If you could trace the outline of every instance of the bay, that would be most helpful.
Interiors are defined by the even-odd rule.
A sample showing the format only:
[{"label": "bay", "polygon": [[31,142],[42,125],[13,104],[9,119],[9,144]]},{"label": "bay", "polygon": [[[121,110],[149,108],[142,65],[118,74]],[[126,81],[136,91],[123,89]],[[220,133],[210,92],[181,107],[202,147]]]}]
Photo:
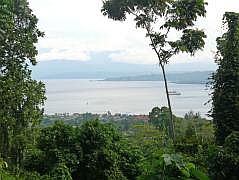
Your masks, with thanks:
[{"label": "bay", "polygon": [[[83,113],[87,112],[96,113],[104,113],[108,111],[115,113],[138,114],[148,114],[154,106],[159,106],[157,107],[167,106],[167,101],[163,82],[157,81],[103,81],[83,79],[60,79],[54,80],[42,80],[46,85],[46,93],[47,99],[45,103],[45,114],[64,113]],[[174,95],[170,96],[171,100],[173,113],[179,116],[185,116],[183,115],[191,110],[198,112],[204,117],[205,117],[210,108],[210,104],[204,105],[209,99],[209,92],[203,84],[181,84],[169,83],[169,87],[170,91],[176,91],[182,94],[180,95]]]}]

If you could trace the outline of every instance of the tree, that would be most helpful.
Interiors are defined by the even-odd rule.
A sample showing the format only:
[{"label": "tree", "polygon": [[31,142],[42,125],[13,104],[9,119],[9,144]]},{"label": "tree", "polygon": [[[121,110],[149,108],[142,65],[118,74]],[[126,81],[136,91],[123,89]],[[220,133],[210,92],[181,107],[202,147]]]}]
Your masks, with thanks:
[{"label": "tree", "polygon": [[185,114],[184,119],[188,120],[201,119],[200,113],[199,112],[195,113],[193,111],[189,111],[189,112]]},{"label": "tree", "polygon": [[45,92],[44,83],[31,79],[31,70],[29,69],[29,65],[36,65],[36,59],[37,51],[35,45],[38,41],[38,38],[43,36],[43,33],[37,29],[37,19],[30,9],[26,0],[4,0],[0,2],[1,12],[7,12],[1,15],[0,13],[1,31],[4,35],[0,39],[0,118],[0,153],[4,159],[7,159],[20,167],[23,159],[24,152],[28,143],[34,141],[33,137],[35,128],[40,122],[43,112],[42,106],[45,99]]},{"label": "tree", "polygon": [[213,150],[209,157],[209,168],[208,166],[210,177],[211,175],[211,179],[220,180],[226,180],[228,179],[232,180],[236,180],[238,179],[239,165],[239,145],[238,147],[239,141],[239,131],[235,131],[228,135],[223,146],[219,146],[215,149],[213,149]]},{"label": "tree", "polygon": [[53,179],[57,179],[64,175],[66,179],[104,179],[136,179],[137,176],[141,174],[141,171],[139,163],[142,158],[142,152],[136,147],[131,144],[122,137],[120,135],[111,125],[101,123],[97,120],[85,122],[81,127],[73,127],[57,121],[53,126],[44,128],[40,132],[39,138],[37,140],[37,145],[35,150],[30,153],[25,160],[24,168],[30,171],[35,171],[43,175],[50,174]]},{"label": "tree", "polygon": [[155,126],[157,128],[159,128],[163,130],[166,130],[168,134],[168,126],[169,112],[168,108],[164,107],[160,108],[156,107],[155,106],[149,114],[149,122]]},{"label": "tree", "polygon": [[63,122],[57,121],[54,125],[46,128],[42,128],[37,139],[36,149],[30,153],[28,155],[25,161],[24,165],[26,169],[32,171],[36,171],[42,175],[47,174],[58,169],[58,166],[64,167],[65,166],[68,168],[71,174],[77,173],[77,169],[82,156],[81,145],[77,138],[77,134],[78,128],[74,128],[69,125],[65,125]]},{"label": "tree", "polygon": [[80,167],[79,171],[80,179],[136,179],[137,176],[141,174],[139,163],[142,158],[142,153],[138,149],[127,142],[122,137],[111,125],[107,124],[102,124],[97,120],[87,122],[81,126],[79,137],[83,153],[83,157],[79,167]]},{"label": "tree", "polygon": [[[146,30],[146,35],[150,40],[150,45],[157,56],[159,65],[162,71],[164,79],[165,88],[170,115],[169,132],[171,138],[175,139],[174,125],[173,121],[173,117],[170,100],[165,68],[165,66],[169,61],[172,56],[182,52],[190,53],[193,56],[197,49],[202,49],[204,45],[204,41],[203,38],[207,38],[203,31],[193,28],[195,22],[198,16],[205,16],[206,13],[204,0],[139,0],[105,0],[103,4],[102,10],[103,14],[109,18],[120,21],[125,21],[127,17],[127,14],[133,15],[136,23],[136,28],[142,28]],[[176,31],[181,32],[181,38],[177,40],[172,41],[171,35]]]},{"label": "tree", "polygon": [[213,117],[213,121],[215,125],[215,130],[216,140],[219,145],[223,144],[227,136],[234,131],[239,131],[239,13],[230,12],[226,12],[223,19],[224,21],[224,25],[227,26],[227,32],[222,35],[222,37],[217,38],[217,47],[216,62],[218,65],[217,71],[213,74],[212,79],[212,86],[213,91],[212,96],[212,105],[211,116]]}]

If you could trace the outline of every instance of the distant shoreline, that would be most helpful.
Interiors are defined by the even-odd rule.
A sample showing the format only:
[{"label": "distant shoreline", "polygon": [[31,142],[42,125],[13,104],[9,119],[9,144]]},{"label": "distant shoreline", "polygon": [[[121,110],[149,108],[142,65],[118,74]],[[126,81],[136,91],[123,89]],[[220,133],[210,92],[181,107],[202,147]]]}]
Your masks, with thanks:
[{"label": "distant shoreline", "polygon": [[[155,73],[157,74],[147,74],[127,76],[128,75],[123,76],[119,76],[115,77],[116,76],[109,77],[111,76],[105,77],[95,77],[97,76],[91,77],[72,76],[66,77],[53,77],[37,78],[37,80],[47,81],[48,80],[79,80],[100,81],[106,81],[104,82],[110,81],[108,82],[113,81],[118,82],[123,81],[127,82],[134,81],[140,81],[144,82],[149,81],[163,81],[163,76],[160,74]],[[205,84],[210,81],[208,80],[211,75],[213,71],[195,71],[193,72],[183,72],[167,73],[167,78],[168,82],[178,84]]]},{"label": "distant shoreline", "polygon": [[[205,84],[208,82],[208,78],[209,78],[212,72],[213,71],[201,71],[203,72],[197,71],[199,72],[195,72],[177,73],[169,73],[167,76],[168,82],[172,83],[181,84]],[[124,76],[120,77],[106,78],[100,81],[163,81],[163,79],[162,75],[158,74],[151,74],[149,75],[131,76]]]},{"label": "distant shoreline", "polygon": [[[104,79],[102,80],[98,80],[96,81],[101,81],[108,82],[106,81],[111,82],[132,82],[130,81],[134,82],[132,81],[145,82],[149,81],[153,82],[151,81],[156,82],[162,82],[162,80],[112,80]],[[205,84],[208,82],[190,82],[182,81],[180,82],[168,81],[169,83],[182,84]]]}]

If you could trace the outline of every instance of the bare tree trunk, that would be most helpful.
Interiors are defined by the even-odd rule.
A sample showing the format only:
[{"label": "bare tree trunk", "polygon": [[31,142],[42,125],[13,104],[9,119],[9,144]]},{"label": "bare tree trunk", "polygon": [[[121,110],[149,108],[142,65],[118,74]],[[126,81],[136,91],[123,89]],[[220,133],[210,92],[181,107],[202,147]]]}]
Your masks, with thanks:
[{"label": "bare tree trunk", "polygon": [[[151,44],[153,48],[153,49],[157,55],[161,69],[162,69],[164,80],[165,87],[167,98],[169,111],[170,111],[169,133],[170,138],[174,141],[175,141],[175,134],[173,118],[172,110],[170,100],[168,88],[167,80],[165,71],[163,61],[161,61],[161,58],[159,52],[157,50],[157,46],[154,42],[154,40],[153,40],[151,35],[149,34],[151,34],[150,25],[149,25],[146,23],[144,23],[151,42],[153,44]],[[136,17],[138,17],[137,14]]]},{"label": "bare tree trunk", "polygon": [[175,140],[175,133],[174,124],[172,110],[170,100],[168,88],[167,80],[165,71],[164,66],[161,62],[160,65],[160,66],[162,70],[164,81],[165,87],[167,98],[168,106],[170,114],[169,125],[169,133],[170,139],[171,137],[174,142]]}]

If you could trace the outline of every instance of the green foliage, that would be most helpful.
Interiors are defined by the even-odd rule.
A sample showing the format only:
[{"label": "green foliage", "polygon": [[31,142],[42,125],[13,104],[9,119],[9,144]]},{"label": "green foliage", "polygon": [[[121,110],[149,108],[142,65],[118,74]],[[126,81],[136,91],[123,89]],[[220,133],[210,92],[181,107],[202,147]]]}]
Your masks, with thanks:
[{"label": "green foliage", "polygon": [[64,124],[63,122],[57,122],[52,126],[44,128],[40,131],[39,137],[37,140],[37,149],[31,151],[25,161],[25,169],[32,172],[36,171],[42,175],[49,175],[54,179],[60,179],[61,177],[64,179],[121,179],[134,179],[141,174],[139,163],[142,158],[142,152],[135,146],[126,141],[111,125],[101,123],[97,120],[85,122],[80,128]]},{"label": "green foliage", "polygon": [[54,180],[72,180],[71,175],[69,171],[69,170],[66,165],[62,164],[58,164],[51,172],[50,175],[51,173],[51,179]]},{"label": "green foliage", "polygon": [[169,109],[165,107],[160,108],[156,107],[155,106],[149,114],[149,123],[153,124],[156,128],[160,128],[159,129],[168,131],[169,118],[170,114],[169,113]]},{"label": "green foliage", "polygon": [[50,170],[47,170],[52,168],[52,162],[48,162],[47,155],[46,157],[45,153],[38,149],[34,149],[34,150],[29,151],[26,156],[24,160],[24,169],[27,169],[25,170],[33,172],[35,171],[41,174],[43,174],[49,171]]},{"label": "green foliage", "polygon": [[209,158],[210,161],[209,166],[209,173],[213,180],[214,179],[221,180],[225,180],[229,179],[234,180],[238,179],[239,165],[239,153],[238,149],[239,139],[239,132],[232,132],[226,139],[224,144],[223,147],[217,147],[211,154]]},{"label": "green foliage", "polygon": [[203,39],[204,38],[206,38],[206,36],[203,31],[199,30],[190,29],[186,29],[182,32],[183,34],[180,40],[178,40],[174,42],[169,42],[169,43],[172,47],[174,49],[175,53],[182,52],[190,53],[192,55],[196,54],[195,53],[198,49],[198,47],[204,47],[205,43]]},{"label": "green foliage", "polygon": [[92,153],[89,151],[93,151],[92,152],[95,150],[106,147],[120,140],[120,134],[116,132],[114,128],[109,124],[103,124],[98,121],[100,120],[97,120],[93,121],[89,121],[84,124],[81,126],[80,135],[80,140],[83,152],[84,153]]},{"label": "green foliage", "polygon": [[36,171],[43,175],[44,174],[48,174],[55,170],[57,171],[58,166],[63,164],[69,168],[69,172],[72,173],[76,172],[80,161],[82,156],[81,144],[78,140],[77,135],[77,130],[71,126],[63,124],[63,122],[55,122],[54,126],[45,128],[40,131],[39,137],[37,141],[37,149],[30,152],[26,159],[24,164],[26,169],[32,171]]},{"label": "green foliage", "polygon": [[224,144],[225,149],[235,154],[238,154],[239,155],[239,131],[234,131],[228,136],[227,137]]},{"label": "green foliage", "polygon": [[127,180],[127,179],[117,167],[114,167],[108,170],[106,170],[105,175],[106,178],[107,176],[107,179],[112,180]]},{"label": "green foliage", "polygon": [[83,153],[83,158],[80,164],[80,178],[85,179],[109,179],[109,172],[114,171],[119,173],[115,174],[120,176],[118,177],[113,177],[116,179],[120,179],[120,177],[124,179],[134,179],[141,173],[138,165],[137,165],[142,157],[140,151],[136,148],[129,144],[124,141],[122,143],[122,138],[113,127],[108,124],[103,124],[98,121],[90,121],[82,125],[79,137]]},{"label": "green foliage", "polygon": [[137,146],[132,143],[130,143],[127,141],[122,141],[118,144],[117,151],[117,152],[120,158],[119,159],[119,168],[124,176],[131,180],[136,179],[142,172],[142,170],[140,166],[140,163],[143,158],[143,155],[141,149]]},{"label": "green foliage", "polygon": [[189,120],[200,119],[201,118],[200,113],[194,113],[193,111],[189,111],[189,112],[185,114],[184,119]]},{"label": "green foliage", "polygon": [[165,154],[161,152],[157,152],[159,153],[154,153],[154,154],[151,158],[146,160],[143,165],[145,169],[145,170],[144,174],[138,179],[191,179],[208,180],[209,178],[192,163],[190,162],[180,154]]},{"label": "green foliage", "polygon": [[35,65],[37,52],[35,45],[40,37],[44,34],[37,29],[37,19],[30,9],[26,0],[12,0],[8,1],[4,0],[0,2],[0,10],[5,12],[0,15],[0,25],[2,35],[0,39],[0,106],[0,152],[5,160],[9,162],[9,167],[13,163],[19,168],[22,164],[24,152],[30,141],[34,141],[34,135],[35,127],[38,125],[43,113],[42,106],[45,99],[44,95],[45,91],[44,84],[31,79],[31,70],[27,67],[30,65]]},{"label": "green foliage", "polygon": [[51,179],[47,176],[41,176],[37,173],[33,172],[29,172],[21,170],[17,172],[16,172],[13,174],[9,172],[8,166],[6,162],[1,159],[0,160],[0,180],[49,180]]},{"label": "green foliage", "polygon": [[5,34],[6,36],[6,31],[7,27],[12,26],[13,24],[11,20],[11,17],[12,13],[10,9],[11,5],[12,5],[12,1],[6,0],[2,0],[0,3],[0,39],[4,39]]},{"label": "green foliage", "polygon": [[195,113],[193,111],[187,112],[184,117],[185,118],[176,118],[175,121],[175,129],[177,133],[176,140],[177,143],[184,144],[201,144],[201,145],[214,143],[214,128],[212,122],[212,121],[206,119],[201,117],[199,113]]},{"label": "green foliage", "polygon": [[62,122],[56,122],[54,126],[42,129],[40,133],[40,135],[37,142],[37,146],[41,151],[45,152],[48,160],[49,165],[52,161],[53,164],[58,163],[63,163],[69,167],[71,167],[71,170],[74,170],[79,162],[81,158],[82,154],[81,145],[78,141],[77,136],[76,138],[77,130],[79,129],[76,129],[69,125],[66,125]]},{"label": "green foliage", "polygon": [[[173,178],[183,178],[190,174],[190,178],[196,178],[196,176],[201,176],[199,179],[203,177],[207,171],[207,165],[208,151],[207,144],[213,142],[213,131],[211,122],[204,119],[197,113],[190,112],[185,115],[185,119],[183,118],[174,117],[178,136],[176,143],[178,144],[174,144],[168,139],[166,130],[156,128],[149,124],[135,121],[128,130],[121,130],[126,134],[127,140],[110,125],[105,122],[103,124],[99,121],[88,121],[78,128],[73,128],[58,122],[52,127],[48,127],[41,130],[41,132],[45,132],[44,136],[37,139],[42,143],[42,147],[49,147],[52,149],[57,149],[58,154],[62,154],[59,152],[60,146],[55,144],[64,144],[69,141],[67,137],[72,133],[65,133],[70,132],[75,129],[74,137],[76,135],[76,142],[80,144],[81,150],[81,157],[78,165],[75,171],[71,171],[71,175],[73,179],[81,178],[86,179],[135,179],[139,177],[143,179],[150,177],[161,177],[163,176]],[[37,150],[32,158],[28,160],[30,167],[38,167],[38,172],[51,173],[52,167],[56,167],[58,163],[51,163],[51,158],[54,154],[47,158],[41,150]],[[182,153],[182,157],[185,167],[183,165],[182,172],[174,165],[166,167],[164,166],[163,154],[174,154]],[[123,127],[128,119],[123,119],[117,122],[117,126]],[[194,169],[187,169],[188,162],[198,166]],[[187,135],[188,127],[192,129],[194,137]],[[71,170],[71,164],[65,166]],[[168,112],[167,108],[159,109]],[[172,173],[170,176],[165,174],[165,172]],[[67,122],[69,116],[65,116]],[[37,164],[35,161],[40,162],[41,165]],[[40,170],[43,166],[46,170]],[[62,161],[65,165],[67,161]],[[48,148],[47,152],[52,151]],[[36,171],[36,168],[31,170]],[[49,137],[47,139],[43,137]],[[142,155],[143,151],[144,159]],[[108,121],[111,122],[110,118]],[[66,130],[70,128],[71,130]],[[60,157],[65,157],[61,155]]]},{"label": "green foliage", "polygon": [[212,77],[212,87],[213,91],[212,96],[212,115],[216,132],[215,132],[217,143],[221,145],[224,143],[226,137],[233,131],[239,131],[239,82],[239,20],[239,13],[227,12],[224,16],[224,24],[227,28],[227,32],[222,35],[222,37],[217,38],[217,52],[216,61],[218,65],[218,68],[216,72]]},{"label": "green foliage", "polygon": [[24,170],[22,170],[18,172],[14,177],[16,177],[16,180],[51,180],[50,176],[46,175],[42,176],[40,175],[36,172],[28,172]]},{"label": "green foliage", "polygon": [[5,179],[9,178],[10,180],[10,177],[5,170],[8,166],[8,165],[4,160],[0,158],[0,180],[4,178]]},{"label": "green foliage", "polygon": [[[164,154],[162,157],[164,158],[164,162],[167,170],[168,167],[169,169],[174,171],[174,170],[179,173],[178,177],[179,179],[192,178],[203,180],[207,180],[209,179],[204,173],[197,169],[195,165],[193,163],[187,162],[187,160],[178,154]],[[173,174],[174,173],[169,171],[169,175]],[[172,177],[176,177],[178,176],[174,176]]]},{"label": "green foliage", "polygon": [[[197,20],[198,16],[205,16],[206,12],[204,5],[205,5],[204,1],[202,0],[179,0],[175,1],[171,1],[169,3],[171,2],[171,6],[168,10],[169,18],[165,24],[165,27],[174,27],[174,28],[179,30],[187,28],[189,26],[193,26],[195,21]],[[164,1],[164,3],[167,3],[167,1]]]},{"label": "green foliage", "polygon": [[0,158],[0,170],[4,170],[3,169],[8,167],[8,165],[4,160]]},{"label": "green foliage", "polygon": [[[141,163],[142,167],[144,170],[143,174],[138,178],[141,179],[183,179],[187,178],[189,173],[191,179],[208,179],[207,176],[208,156],[210,149],[209,144],[213,142],[213,127],[211,122],[200,117],[201,116],[197,113],[190,112],[186,114],[187,119],[179,118],[175,117],[175,126],[178,136],[174,145],[167,137],[165,131],[159,130],[153,126],[147,124],[143,125],[138,125],[133,128],[135,128],[133,132],[129,131],[129,136],[130,140],[140,146],[144,154],[145,159]],[[197,128],[197,136],[191,137],[186,136],[187,128],[189,125]],[[164,164],[164,160],[162,156],[167,153],[170,157],[170,161],[176,161],[166,167]],[[190,168],[186,166],[194,163],[194,168]],[[181,162],[182,166],[175,165]],[[176,154],[175,156],[171,157],[171,154]],[[167,154],[164,159],[167,161]],[[196,130],[193,127],[193,132]]]},{"label": "green foliage", "polygon": [[191,156],[196,154],[198,153],[199,145],[195,143],[195,144],[190,143],[190,144],[188,143],[187,145],[186,143],[182,144],[184,143],[180,144],[179,143],[174,145],[175,149],[176,152],[180,152],[188,155],[192,155]]},{"label": "green foliage", "polygon": [[[29,152],[25,162],[25,168],[32,172],[36,171],[42,175],[38,177],[43,177],[43,175],[50,175],[53,179],[55,170],[61,165],[59,174],[64,172],[69,172],[72,179],[136,179],[138,178],[145,179],[153,177],[157,178],[161,177],[174,178],[186,178],[190,173],[190,178],[194,178],[198,176],[206,176],[199,169],[206,173],[208,152],[206,144],[206,136],[209,140],[208,134],[213,134],[211,123],[202,118],[196,113],[190,112],[185,115],[186,119],[175,117],[176,129],[179,132],[178,135],[183,137],[183,140],[179,139],[176,144],[173,145],[171,140],[167,136],[166,130],[156,128],[149,124],[135,121],[128,130],[122,130],[126,136],[122,136],[111,124],[103,123],[98,120],[88,121],[83,124],[79,127],[73,127],[62,122],[56,122],[53,126],[47,127],[42,129],[37,140],[37,148]],[[186,136],[187,128],[189,125],[193,127],[195,126],[197,130],[198,139]],[[164,165],[168,159],[166,155],[163,159],[163,154],[170,155],[170,161],[173,161],[172,165]],[[117,122],[117,126],[123,126],[120,123],[124,124],[127,119],[123,119]],[[198,168],[190,168],[186,166],[191,163],[196,164]],[[178,168],[177,164],[184,163],[182,167]],[[167,108],[159,109],[168,112]],[[203,142],[199,137],[205,137]],[[69,117],[65,116],[67,122]],[[178,155],[180,152],[184,156]],[[175,157],[171,155],[176,153]],[[62,177],[59,175],[58,178]]]},{"label": "green foliage", "polygon": [[139,146],[143,153],[145,158],[149,157],[153,153],[156,151],[160,150],[171,149],[172,147],[172,143],[171,139],[169,139],[166,132],[161,130],[156,129],[155,127],[148,124],[144,124],[146,125],[135,125],[128,135],[128,137],[130,141],[138,146]]}]

